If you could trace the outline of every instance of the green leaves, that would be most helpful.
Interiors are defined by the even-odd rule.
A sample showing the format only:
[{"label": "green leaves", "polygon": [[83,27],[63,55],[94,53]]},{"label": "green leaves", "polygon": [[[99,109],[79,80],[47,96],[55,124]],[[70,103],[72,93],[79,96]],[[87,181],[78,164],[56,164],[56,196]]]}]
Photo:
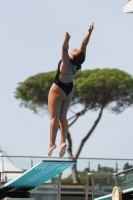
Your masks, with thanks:
[{"label": "green leaves", "polygon": [[[91,105],[95,108],[99,108],[103,106],[105,107],[106,106],[110,103],[115,103],[113,107],[110,109],[115,112],[120,112],[122,107],[130,104],[133,94],[133,78],[128,74],[120,70],[116,69],[96,69],[94,70],[86,70],[81,72],[79,76],[75,79],[74,83],[75,89],[75,96],[76,100],[78,98],[80,102],[86,105]],[[117,107],[117,111],[113,108]]]},{"label": "green leaves", "polygon": [[[114,112],[118,113],[122,111],[127,107],[133,105],[133,80],[132,76],[123,71],[116,69],[111,69],[107,68],[107,69],[84,70],[78,73],[74,81],[74,86],[75,90],[73,99],[71,104],[76,104],[76,102],[83,104],[95,110],[104,106],[105,107],[110,109]],[[51,71],[53,72],[41,73],[30,77],[25,81],[19,84],[19,85],[16,89],[15,93],[15,97],[21,101],[21,105],[33,110],[36,112],[40,110],[47,109],[47,105],[48,93],[51,86],[53,82],[56,71]]]},{"label": "green leaves", "polygon": [[47,103],[48,93],[51,86],[53,82],[54,78],[56,72],[50,72],[46,73],[41,73],[34,76],[28,78],[26,81],[19,83],[19,85],[16,89],[15,94],[15,98],[19,99],[21,102],[20,106],[23,106],[27,108],[31,109],[35,112],[36,112],[41,109],[47,108]]}]

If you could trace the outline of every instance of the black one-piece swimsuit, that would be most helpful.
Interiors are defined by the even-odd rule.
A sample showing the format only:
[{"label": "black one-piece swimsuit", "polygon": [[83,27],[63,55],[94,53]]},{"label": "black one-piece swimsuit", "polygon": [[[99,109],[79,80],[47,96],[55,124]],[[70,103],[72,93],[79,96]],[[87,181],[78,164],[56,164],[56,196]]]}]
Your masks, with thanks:
[{"label": "black one-piece swimsuit", "polygon": [[[60,65],[62,61],[61,59],[60,62],[58,64],[58,68],[54,81],[55,84],[59,87],[65,92],[66,96],[72,91],[73,87],[73,81],[69,83],[64,83],[59,80],[59,77],[60,73],[65,75],[69,75],[67,74],[61,73],[60,70]],[[75,72],[73,74],[77,73],[76,72],[76,69]]]}]

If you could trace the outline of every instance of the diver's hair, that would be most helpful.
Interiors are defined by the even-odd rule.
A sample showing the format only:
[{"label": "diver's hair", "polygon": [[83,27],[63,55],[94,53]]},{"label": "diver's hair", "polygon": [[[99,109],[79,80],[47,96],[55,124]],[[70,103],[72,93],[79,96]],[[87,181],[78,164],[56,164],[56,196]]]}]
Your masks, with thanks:
[{"label": "diver's hair", "polygon": [[81,70],[82,66],[79,64],[75,64],[73,61],[72,59],[72,63],[76,65],[77,69],[76,67],[77,70]]},{"label": "diver's hair", "polygon": [[72,63],[76,65],[77,66],[77,70],[81,69],[81,65],[85,60],[85,55],[83,51],[81,51],[77,53],[72,60]]}]

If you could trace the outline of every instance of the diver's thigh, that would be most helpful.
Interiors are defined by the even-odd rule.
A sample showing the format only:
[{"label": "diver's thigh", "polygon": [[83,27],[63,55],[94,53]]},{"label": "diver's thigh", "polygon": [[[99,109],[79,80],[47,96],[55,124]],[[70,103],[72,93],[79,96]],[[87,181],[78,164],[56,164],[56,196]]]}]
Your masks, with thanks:
[{"label": "diver's thigh", "polygon": [[53,86],[52,86],[49,92],[48,99],[48,107],[50,114],[50,118],[57,117],[59,118],[60,114],[61,106],[62,106],[62,102],[65,98],[66,97],[64,93],[65,92],[59,91],[61,90],[57,88],[58,86],[57,87]]},{"label": "diver's thigh", "polygon": [[64,101],[62,101],[62,104],[60,114],[60,118],[62,118],[66,117],[68,110],[72,99],[73,93],[73,89],[69,95],[68,95]]}]

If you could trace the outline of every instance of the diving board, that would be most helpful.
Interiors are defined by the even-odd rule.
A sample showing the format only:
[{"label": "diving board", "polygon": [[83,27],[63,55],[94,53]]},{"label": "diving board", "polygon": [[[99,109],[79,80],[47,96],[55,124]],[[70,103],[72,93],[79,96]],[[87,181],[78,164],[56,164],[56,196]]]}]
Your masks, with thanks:
[{"label": "diving board", "polygon": [[0,187],[0,194],[3,192],[15,192],[19,193],[22,192],[26,192],[42,184],[52,178],[61,173],[66,169],[70,167],[76,163],[77,162],[71,161],[58,161],[50,160],[46,160],[39,163],[30,169],[28,170],[18,177],[8,182],[1,186]]}]

